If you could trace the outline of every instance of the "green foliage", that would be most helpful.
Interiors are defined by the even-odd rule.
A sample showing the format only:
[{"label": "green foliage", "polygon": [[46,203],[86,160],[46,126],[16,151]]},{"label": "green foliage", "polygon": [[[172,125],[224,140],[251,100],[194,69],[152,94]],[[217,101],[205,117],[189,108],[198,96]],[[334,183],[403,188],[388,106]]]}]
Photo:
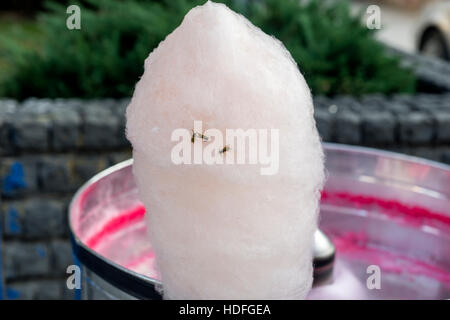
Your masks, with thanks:
[{"label": "green foliage", "polygon": [[116,97],[131,95],[135,83],[142,73],[144,59],[155,46],[172,30],[178,25],[191,4],[186,1],[176,1],[169,5],[150,1],[124,1],[88,0],[89,8],[81,5],[81,30],[67,30],[66,25],[66,7],[52,2],[47,4],[49,12],[41,15],[39,21],[42,32],[42,41],[39,50],[29,50],[19,45],[9,45],[8,58],[14,66],[13,72],[0,87],[4,95],[22,98],[29,96],[46,97],[68,97],[72,96],[83,97]]},{"label": "green foliage", "polygon": [[[136,82],[143,72],[143,62],[151,50],[182,21],[184,15],[191,7],[205,2],[194,0],[165,0],[160,1],[130,0],[119,1],[97,0],[87,0],[81,6],[81,30],[68,30],[65,25],[67,16],[66,7],[55,3],[47,4],[48,12],[40,16],[38,24],[41,31],[39,48],[25,46],[14,41],[3,41],[7,47],[5,59],[13,66],[0,85],[0,95],[24,98],[29,96],[46,97],[118,97],[131,95]],[[313,1],[301,2],[297,0],[256,0],[248,1],[224,1],[235,10],[241,12],[267,33],[272,34],[283,42],[297,62],[313,92],[317,94],[360,94],[374,92],[390,93],[395,92],[410,92],[414,90],[415,80],[410,71],[400,68],[398,61],[385,55],[383,46],[374,41],[370,31],[361,25],[358,17],[351,17],[345,1]]]}]

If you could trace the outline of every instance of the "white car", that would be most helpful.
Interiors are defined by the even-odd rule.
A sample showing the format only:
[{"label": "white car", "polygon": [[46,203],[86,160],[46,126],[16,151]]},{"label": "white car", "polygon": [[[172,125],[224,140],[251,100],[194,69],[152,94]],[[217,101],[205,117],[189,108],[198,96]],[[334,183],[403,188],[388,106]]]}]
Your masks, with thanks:
[{"label": "white car", "polygon": [[416,35],[416,47],[419,52],[423,54],[440,58],[445,60],[450,61],[450,1],[445,0],[433,3],[425,7],[419,23]]}]

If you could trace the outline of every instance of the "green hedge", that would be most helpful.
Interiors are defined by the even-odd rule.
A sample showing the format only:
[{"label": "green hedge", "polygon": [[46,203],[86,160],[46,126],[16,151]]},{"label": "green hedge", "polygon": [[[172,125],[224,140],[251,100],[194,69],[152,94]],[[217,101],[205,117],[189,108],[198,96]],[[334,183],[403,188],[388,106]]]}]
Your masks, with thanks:
[{"label": "green hedge", "polygon": [[[52,2],[47,4],[48,12],[39,16],[38,25],[41,32],[38,47],[24,45],[0,33],[0,40],[5,45],[0,53],[10,66],[0,77],[0,95],[21,98],[32,96],[41,97],[119,97],[131,95],[136,82],[142,74],[144,59],[159,42],[179,24],[187,11],[194,6],[206,2],[193,0],[168,0],[164,1],[126,0],[122,1],[88,0],[81,6],[81,30],[68,30],[65,25],[67,16],[66,7]],[[241,12],[267,33],[272,34],[283,41],[297,62],[313,92],[317,94],[350,94],[408,92],[414,92],[416,81],[410,70],[402,69],[396,59],[386,56],[383,46],[373,40],[372,32],[360,24],[360,18],[350,16],[347,1],[313,1],[301,2],[297,0],[242,0],[238,1],[224,1],[235,10]]]}]

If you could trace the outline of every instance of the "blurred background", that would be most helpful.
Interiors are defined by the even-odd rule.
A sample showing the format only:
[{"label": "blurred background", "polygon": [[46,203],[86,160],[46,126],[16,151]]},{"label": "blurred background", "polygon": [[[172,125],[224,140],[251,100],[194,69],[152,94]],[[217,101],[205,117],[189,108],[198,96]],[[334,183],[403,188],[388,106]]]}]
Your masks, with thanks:
[{"label": "blurred background", "polygon": [[[73,264],[67,229],[67,207],[72,195],[82,183],[104,168],[131,157],[130,146],[124,136],[124,112],[136,82],[143,72],[143,61],[157,44],[180,23],[186,12],[194,6],[206,2],[191,0],[145,0],[25,1],[3,0],[0,4],[0,188],[0,299],[71,299],[75,294],[65,286],[67,265]],[[450,163],[450,1],[402,0],[367,1],[231,0],[223,1],[234,10],[240,12],[264,31],[277,37],[285,44],[298,64],[313,94],[316,121],[322,140],[385,149]],[[79,5],[81,21],[80,29],[69,29],[66,24],[71,13],[67,13],[68,5]],[[380,27],[373,26],[378,11]],[[367,12],[374,4],[378,10]]]}]

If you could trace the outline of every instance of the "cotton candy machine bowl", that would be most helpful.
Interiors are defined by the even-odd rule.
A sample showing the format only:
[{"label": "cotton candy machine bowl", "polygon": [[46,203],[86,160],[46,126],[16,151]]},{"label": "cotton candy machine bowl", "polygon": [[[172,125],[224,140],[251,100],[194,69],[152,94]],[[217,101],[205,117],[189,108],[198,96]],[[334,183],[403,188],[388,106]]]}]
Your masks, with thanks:
[{"label": "cotton candy machine bowl", "polygon": [[[332,144],[324,144],[327,159],[326,164],[329,176],[321,199],[320,227],[333,241],[337,249],[333,271],[327,278],[316,281],[310,294],[309,299],[450,299],[450,167],[445,165],[421,159],[378,150]],[[69,221],[74,252],[82,267],[82,297],[86,299],[161,299],[156,289],[159,285],[158,275],[154,268],[154,255],[146,233],[145,210],[138,198],[137,190],[131,172],[132,161],[128,160],[101,172],[85,184],[75,195],[70,206]]]}]

